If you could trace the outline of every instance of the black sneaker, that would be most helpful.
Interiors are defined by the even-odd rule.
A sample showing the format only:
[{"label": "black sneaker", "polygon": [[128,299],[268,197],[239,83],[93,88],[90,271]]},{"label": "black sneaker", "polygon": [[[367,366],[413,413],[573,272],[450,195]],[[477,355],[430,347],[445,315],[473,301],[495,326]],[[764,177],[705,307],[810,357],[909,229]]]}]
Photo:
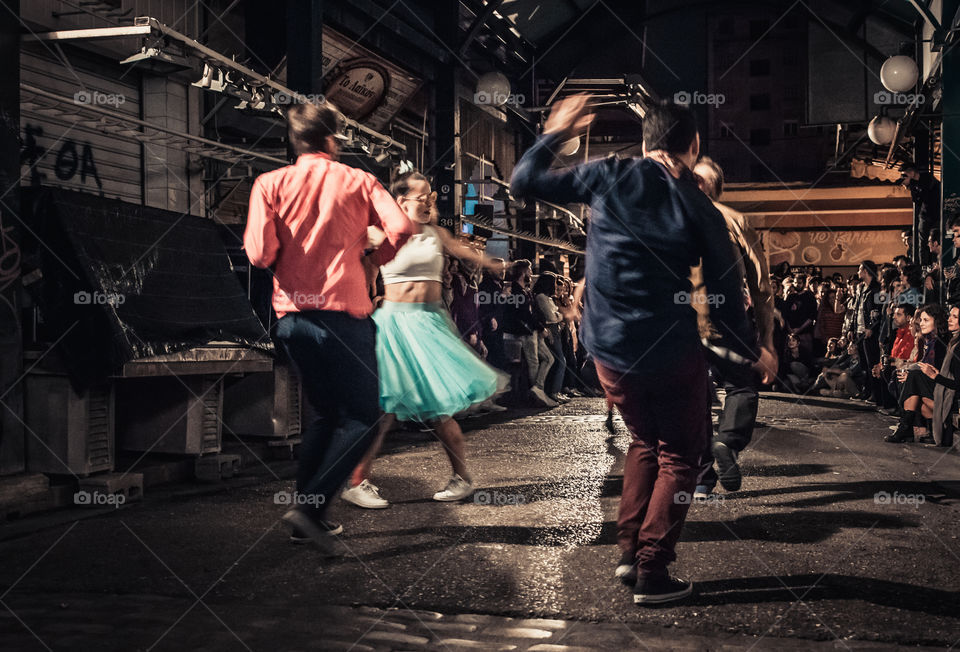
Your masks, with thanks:
[{"label": "black sneaker", "polygon": [[325,552],[329,554],[334,554],[333,544],[336,536],[343,532],[342,525],[312,517],[303,511],[292,508],[283,515],[282,520],[292,528],[291,541],[297,543],[305,543],[311,541],[315,543]]},{"label": "black sneaker", "polygon": [[895,432],[883,438],[885,442],[894,443],[902,443],[910,441],[913,441],[914,437],[913,432],[913,428],[906,426],[901,423],[898,427]]},{"label": "black sneaker", "polygon": [[[289,542],[297,544],[305,544],[310,543],[314,540],[298,527],[294,526],[291,531]],[[342,533],[343,529],[341,524],[321,520],[318,524],[322,529],[326,529],[328,536],[334,536]]]},{"label": "black sneaker", "polygon": [[632,587],[636,582],[637,576],[636,557],[634,553],[624,553],[621,558],[615,570],[615,577],[619,579],[625,584]]},{"label": "black sneaker", "polygon": [[931,435],[927,435],[917,438],[916,442],[921,444],[936,445],[936,441],[934,439]]},{"label": "black sneaker", "polygon": [[740,490],[742,480],[742,475],[737,462],[737,454],[725,444],[715,440],[710,448],[717,464],[719,481],[722,486],[726,491],[732,492]]},{"label": "black sneaker", "polygon": [[654,605],[683,599],[691,595],[694,583],[685,581],[665,575],[639,577],[634,588],[634,603],[642,605]]}]

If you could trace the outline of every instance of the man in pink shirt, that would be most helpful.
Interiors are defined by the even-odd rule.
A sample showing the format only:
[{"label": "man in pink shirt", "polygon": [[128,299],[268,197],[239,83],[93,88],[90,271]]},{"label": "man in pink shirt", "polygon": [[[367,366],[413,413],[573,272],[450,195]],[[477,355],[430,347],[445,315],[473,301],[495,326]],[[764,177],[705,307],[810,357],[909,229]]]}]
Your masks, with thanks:
[{"label": "man in pink shirt", "polygon": [[332,552],[333,537],[343,531],[341,526],[325,520],[327,505],[363,455],[374,435],[379,417],[379,383],[375,350],[375,326],[370,317],[373,308],[368,294],[363,259],[368,240],[368,227],[376,227],[387,235],[377,251],[379,265],[390,260],[415,229],[403,212],[374,176],[337,162],[339,114],[331,104],[307,104],[295,104],[287,114],[289,139],[297,157],[296,163],[259,176],[252,187],[244,245],[249,260],[257,267],[272,268],[274,289],[272,303],[279,318],[274,335],[298,368],[306,395],[318,416],[305,431],[300,451],[295,504],[282,518],[293,528],[293,542],[316,541],[326,552]]}]

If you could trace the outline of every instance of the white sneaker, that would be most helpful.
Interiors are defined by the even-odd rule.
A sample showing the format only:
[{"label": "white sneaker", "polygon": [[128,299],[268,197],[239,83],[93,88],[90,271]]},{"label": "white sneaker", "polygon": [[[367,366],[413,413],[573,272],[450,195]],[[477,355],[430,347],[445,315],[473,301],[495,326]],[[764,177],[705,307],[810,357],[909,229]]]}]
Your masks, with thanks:
[{"label": "white sneaker", "polygon": [[450,479],[446,487],[441,491],[434,494],[433,499],[437,501],[448,502],[452,502],[462,500],[473,494],[474,490],[473,485],[455,473]]},{"label": "white sneaker", "polygon": [[389,506],[389,502],[381,497],[377,487],[365,479],[358,485],[354,487],[348,487],[343,490],[341,494],[342,499],[359,507],[370,509],[382,509]]}]

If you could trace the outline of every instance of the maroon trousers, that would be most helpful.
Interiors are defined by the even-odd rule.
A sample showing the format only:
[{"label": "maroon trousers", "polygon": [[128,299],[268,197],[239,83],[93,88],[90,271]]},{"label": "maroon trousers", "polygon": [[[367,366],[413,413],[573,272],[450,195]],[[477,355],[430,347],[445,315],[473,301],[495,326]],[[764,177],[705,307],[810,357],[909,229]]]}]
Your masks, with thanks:
[{"label": "maroon trousers", "polygon": [[617,406],[632,436],[625,463],[623,488],[618,517],[618,544],[622,552],[636,554],[639,576],[665,574],[668,564],[676,559],[674,550],[684,524],[698,475],[700,459],[708,443],[709,429],[703,415],[707,409],[707,367],[701,348],[697,348],[680,359],[660,369],[644,369],[624,374],[596,363],[597,372],[609,400]]}]

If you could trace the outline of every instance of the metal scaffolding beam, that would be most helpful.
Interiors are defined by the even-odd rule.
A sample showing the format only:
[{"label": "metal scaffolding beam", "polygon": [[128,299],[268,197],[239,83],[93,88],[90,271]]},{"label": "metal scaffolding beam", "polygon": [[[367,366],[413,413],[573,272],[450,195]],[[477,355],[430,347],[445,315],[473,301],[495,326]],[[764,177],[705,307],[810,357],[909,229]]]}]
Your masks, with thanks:
[{"label": "metal scaffolding beam", "polygon": [[[176,147],[200,156],[236,164],[269,163],[264,169],[272,169],[288,164],[285,159],[225,144],[164,127],[157,126],[114,110],[89,104],[78,105],[72,98],[54,93],[21,82],[21,106],[24,111],[33,111],[68,121],[73,119],[90,128],[97,128],[104,132],[145,143],[166,147]],[[97,119],[79,119],[78,114],[97,114]]]}]

